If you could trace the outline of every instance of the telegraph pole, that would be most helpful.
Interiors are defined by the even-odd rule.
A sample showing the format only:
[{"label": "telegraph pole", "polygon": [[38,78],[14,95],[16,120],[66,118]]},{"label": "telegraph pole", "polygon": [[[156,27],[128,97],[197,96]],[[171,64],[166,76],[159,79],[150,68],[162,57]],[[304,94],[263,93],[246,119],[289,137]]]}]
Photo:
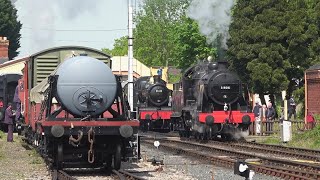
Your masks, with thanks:
[{"label": "telegraph pole", "polygon": [[[128,99],[130,107],[130,111],[133,112],[133,0],[128,0]],[[131,118],[131,115],[130,116]]]}]

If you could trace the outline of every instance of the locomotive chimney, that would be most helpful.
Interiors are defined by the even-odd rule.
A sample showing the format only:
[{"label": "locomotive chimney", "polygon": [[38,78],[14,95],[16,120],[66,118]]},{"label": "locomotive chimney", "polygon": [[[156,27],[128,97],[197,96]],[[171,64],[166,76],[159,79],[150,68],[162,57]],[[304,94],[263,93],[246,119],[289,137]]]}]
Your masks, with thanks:
[{"label": "locomotive chimney", "polygon": [[1,64],[9,60],[8,56],[8,52],[9,42],[7,39],[7,37],[1,37],[0,35],[0,64]]},{"label": "locomotive chimney", "polygon": [[160,82],[161,81],[161,77],[159,75],[155,75],[153,76],[154,82],[155,83]]},{"label": "locomotive chimney", "polygon": [[221,42],[222,38],[222,35],[218,35],[217,40],[216,38],[217,52],[217,57],[218,55],[217,60],[218,68],[221,70],[226,70],[228,66],[228,63],[226,59],[226,52],[227,50],[225,46],[224,48],[222,41]]}]

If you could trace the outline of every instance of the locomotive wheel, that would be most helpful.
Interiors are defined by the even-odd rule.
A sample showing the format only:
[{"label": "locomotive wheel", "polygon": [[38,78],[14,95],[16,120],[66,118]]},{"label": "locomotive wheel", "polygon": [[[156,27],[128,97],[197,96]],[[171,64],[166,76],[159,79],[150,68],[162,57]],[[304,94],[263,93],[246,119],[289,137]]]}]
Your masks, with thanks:
[{"label": "locomotive wheel", "polygon": [[199,133],[198,132],[194,132],[194,135],[195,139],[199,139]]},{"label": "locomotive wheel", "polygon": [[153,129],[151,121],[148,120],[147,125],[147,127],[148,131],[152,131],[152,127]]},{"label": "locomotive wheel", "polygon": [[112,156],[110,153],[106,158],[106,163],[105,168],[106,170],[110,170],[112,165]]},{"label": "locomotive wheel", "polygon": [[203,140],[207,140],[207,136],[206,133],[201,133],[200,135],[200,139]]},{"label": "locomotive wheel", "polygon": [[113,157],[114,168],[115,170],[119,170],[121,166],[121,145],[119,144],[116,145],[115,153]]},{"label": "locomotive wheel", "polygon": [[58,170],[62,169],[63,155],[63,144],[61,143],[59,143],[57,149],[56,165],[56,167]]}]

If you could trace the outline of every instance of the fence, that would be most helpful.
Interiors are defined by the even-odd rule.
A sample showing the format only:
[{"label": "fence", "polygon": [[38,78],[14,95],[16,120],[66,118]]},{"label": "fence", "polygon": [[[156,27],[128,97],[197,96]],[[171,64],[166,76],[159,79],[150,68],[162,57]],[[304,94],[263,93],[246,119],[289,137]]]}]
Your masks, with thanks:
[{"label": "fence", "polygon": [[[260,121],[261,126],[260,127],[260,134],[258,135],[266,135],[266,136],[277,133],[280,133],[280,128],[281,128],[280,124],[283,122],[279,120],[274,120],[276,121],[268,121],[262,122]],[[291,120],[290,123],[291,121],[292,132],[299,131],[304,131],[305,129],[305,124],[304,120]],[[255,122],[251,124],[249,130],[250,135],[256,135],[256,124]]]}]

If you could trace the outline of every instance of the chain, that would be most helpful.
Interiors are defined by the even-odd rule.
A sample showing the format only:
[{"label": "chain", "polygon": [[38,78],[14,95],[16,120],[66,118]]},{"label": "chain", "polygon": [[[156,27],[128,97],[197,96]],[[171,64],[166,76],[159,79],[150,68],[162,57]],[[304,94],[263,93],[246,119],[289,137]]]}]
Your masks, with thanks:
[{"label": "chain", "polygon": [[90,147],[88,153],[88,161],[89,163],[93,163],[94,161],[94,153],[93,146],[95,135],[93,130],[92,128],[92,126],[88,132],[88,142],[90,143]]},{"label": "chain", "polygon": [[44,99],[41,104],[40,113],[38,119],[39,120],[41,120],[43,115],[44,110],[45,110],[49,95],[51,89],[49,87],[44,93]]}]

